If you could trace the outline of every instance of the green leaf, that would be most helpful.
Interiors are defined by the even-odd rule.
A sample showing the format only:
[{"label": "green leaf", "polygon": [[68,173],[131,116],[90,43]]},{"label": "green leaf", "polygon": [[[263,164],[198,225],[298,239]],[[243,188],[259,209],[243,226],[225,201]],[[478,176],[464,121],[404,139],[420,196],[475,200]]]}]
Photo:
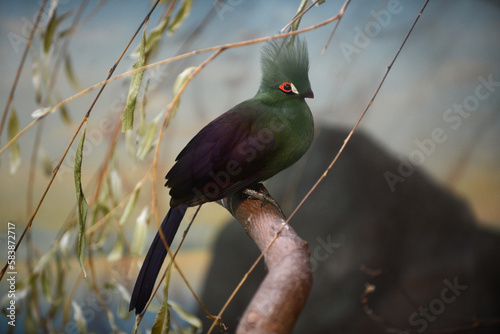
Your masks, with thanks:
[{"label": "green leaf", "polygon": [[147,223],[149,219],[149,213],[150,209],[149,206],[145,206],[141,213],[137,219],[133,234],[133,237],[131,247],[131,254],[134,255],[139,256],[143,254],[144,247],[146,239],[147,233]]},{"label": "green leaf", "polygon": [[32,74],[32,84],[34,88],[35,92],[35,103],[40,104],[42,99],[41,86],[41,80],[42,82],[40,66],[38,59],[34,56],[33,55]]},{"label": "green leaf", "polygon": [[116,282],[114,287],[120,296],[118,304],[117,312],[116,312],[119,318],[126,320],[130,318],[131,314],[129,310],[129,304],[131,296],[128,289],[120,283]]},{"label": "green leaf", "polygon": [[52,14],[49,19],[46,29],[43,34],[43,49],[44,53],[48,53],[50,49],[50,47],[52,43],[52,39],[54,35],[55,30],[58,23],[58,20],[56,20],[56,9],[54,9],[51,14]]},{"label": "green leaf", "polygon": [[[302,0],[300,4],[296,14],[294,17],[295,18],[303,13],[307,8],[309,6],[310,0]],[[295,20],[291,26],[291,30],[294,31],[298,30],[301,18],[300,18],[296,20]],[[290,43],[292,46],[295,38],[295,36],[296,35],[292,36],[290,40]]]},{"label": "green leaf", "polygon": [[150,80],[148,79],[146,82],[144,90],[144,94],[139,110],[140,119],[139,124],[137,131],[137,135],[140,137],[144,136],[144,135],[147,131],[148,123],[147,125],[146,116],[147,92],[148,92],[149,84]]},{"label": "green leaf", "polygon": [[183,0],[181,4],[178,12],[173,21],[170,23],[168,28],[171,33],[175,32],[182,24],[185,19],[189,16],[192,6],[192,0]]},{"label": "green leaf", "polygon": [[48,177],[51,176],[54,166],[53,168],[52,162],[48,156],[43,149],[40,149],[39,154],[39,161],[41,165],[42,169],[44,175]]},{"label": "green leaf", "polygon": [[121,259],[122,259],[124,251],[124,246],[123,241],[120,235],[118,235],[118,237],[113,248],[110,252],[107,257],[107,261],[110,262],[117,261]]},{"label": "green leaf", "polygon": [[73,308],[74,314],[73,318],[76,324],[76,328],[78,333],[88,333],[87,326],[87,322],[84,315],[82,310],[78,304],[72,300],[71,304]]},{"label": "green leaf", "polygon": [[156,125],[153,121],[152,123],[148,125],[147,129],[143,137],[141,138],[137,152],[137,158],[141,160],[142,161],[152,149],[154,146],[155,139],[158,131],[157,123]]},{"label": "green leaf", "polygon": [[45,268],[54,259],[57,252],[57,248],[52,247],[48,252],[44,253],[38,261],[37,264],[33,270],[33,274],[37,275],[41,273]]},{"label": "green leaf", "polygon": [[49,303],[53,303],[52,294],[51,290],[50,283],[54,281],[48,277],[52,276],[50,271],[49,273],[50,268],[47,268],[41,272],[41,281],[42,293]]},{"label": "green leaf", "polygon": [[175,302],[171,300],[169,302],[171,308],[175,311],[178,316],[189,324],[192,328],[196,330],[201,328],[202,324],[200,319],[194,315],[189,313],[183,309],[180,305]]},{"label": "green leaf", "polygon": [[[9,148],[10,172],[11,174],[15,174],[19,167],[21,163],[21,159],[20,148],[16,140]],[[11,141],[19,132],[19,123],[17,115],[15,108],[12,108],[11,113],[8,124],[8,137]]]},{"label": "green leaf", "polygon": [[170,324],[170,307],[168,301],[168,290],[170,283],[171,269],[170,265],[167,270],[167,274],[164,285],[164,297],[160,309],[157,314],[156,318],[151,331],[151,334],[161,334],[169,332]]},{"label": "green leaf", "polygon": [[70,84],[75,91],[81,91],[82,87],[77,80],[75,75],[73,69],[70,57],[71,56],[67,53],[64,60],[65,62],[65,72]]},{"label": "green leaf", "polygon": [[43,33],[43,50],[46,55],[49,52],[50,48],[53,43],[55,32],[60,23],[62,22],[74,12],[74,9],[69,10],[64,13],[58,17],[56,13],[58,8],[54,8],[54,9],[50,11],[50,16],[49,21],[45,30]]},{"label": "green leaf", "polygon": [[[148,56],[154,51],[156,50],[167,26],[169,21],[169,17],[167,16],[162,18],[162,19],[156,27],[152,29],[148,35],[146,40],[145,51],[145,55]],[[132,53],[131,57],[139,57],[140,50],[140,46]]]},{"label": "green leaf", "polygon": [[[133,128],[134,113],[137,100],[137,96],[141,86],[144,71],[140,71],[132,75],[128,94],[125,109],[123,113],[122,120],[122,133]],[[145,62],[145,54],[146,34],[146,30],[144,29],[140,47],[140,54],[138,59],[133,66],[134,69],[136,69],[144,66]]]},{"label": "green leaf", "polygon": [[116,169],[113,168],[110,173],[109,176],[109,181],[111,194],[116,198],[121,197],[122,191],[122,181],[120,176]]},{"label": "green leaf", "polygon": [[86,128],[84,128],[77,150],[75,159],[74,174],[77,202],[77,209],[79,225],[78,243],[77,250],[80,266],[83,272],[84,277],[86,277],[86,272],[84,268],[84,260],[86,223],[87,210],[88,206],[83,191],[81,183],[81,171],[83,151],[84,144],[86,131]]},{"label": "green leaf", "polygon": [[[175,97],[180,91],[182,87],[193,73],[196,69],[197,67],[193,66],[187,68],[177,76],[173,86],[173,93]],[[178,108],[180,103],[180,98],[179,98],[174,106],[172,110],[172,116],[174,115]]]},{"label": "green leaf", "polygon": [[[72,121],[66,104],[63,104],[65,105],[60,106],[60,115],[63,121],[66,125],[70,126],[72,125]],[[57,94],[57,101],[62,101],[61,97]]]},{"label": "green leaf", "polygon": [[119,224],[122,225],[124,224],[131,212],[134,207],[139,194],[141,188],[137,185],[136,185],[135,189],[128,202],[120,219]]}]

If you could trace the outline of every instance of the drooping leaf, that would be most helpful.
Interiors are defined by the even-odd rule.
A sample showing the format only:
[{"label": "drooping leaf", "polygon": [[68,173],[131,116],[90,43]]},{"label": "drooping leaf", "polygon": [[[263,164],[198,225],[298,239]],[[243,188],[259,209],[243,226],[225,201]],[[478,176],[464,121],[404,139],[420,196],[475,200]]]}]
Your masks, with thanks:
[{"label": "drooping leaf", "polygon": [[[19,167],[21,162],[21,158],[20,149],[17,141],[14,141],[9,148],[10,172],[11,174],[15,174]],[[8,137],[10,141],[18,134],[19,130],[19,123],[17,115],[15,108],[11,108],[11,113],[8,124]]]},{"label": "drooping leaf", "polygon": [[74,315],[73,318],[76,324],[76,328],[78,333],[88,333],[87,328],[87,321],[81,308],[80,307],[76,302],[72,301],[71,304],[73,308]]},{"label": "drooping leaf", "polygon": [[[66,104],[64,104],[60,106],[60,115],[63,121],[66,125],[71,126],[72,124],[72,120],[71,118]],[[57,95],[57,101],[61,101],[62,100],[58,94]]]},{"label": "drooping leaf", "polygon": [[57,19],[56,21],[56,14],[57,10],[55,9],[49,14],[51,14],[46,28],[43,34],[43,49],[44,53],[48,53],[50,49],[50,47],[52,43],[52,39],[54,35],[58,21]]},{"label": "drooping leaf", "polygon": [[179,317],[185,321],[196,331],[193,332],[195,332],[202,327],[202,324],[200,319],[194,315],[186,311],[177,303],[172,300],[169,301],[170,306],[176,313]]},{"label": "drooping leaf", "polygon": [[[146,39],[145,52],[146,58],[153,52],[157,49],[162,36],[166,29],[169,21],[169,17],[165,15],[156,27],[151,30]],[[139,57],[141,45],[132,53],[131,57],[135,58]]]},{"label": "drooping leaf", "polygon": [[52,273],[50,270],[50,266],[49,266],[44,270],[42,271],[40,276],[41,280],[42,293],[49,303],[53,303],[51,288],[50,284],[54,281],[51,279]]},{"label": "drooping leaf", "polygon": [[34,88],[35,94],[35,103],[40,104],[42,99],[41,86],[42,79],[41,74],[40,65],[38,59],[34,56],[33,55],[32,72],[32,84]]},{"label": "drooping leaf", "polygon": [[51,263],[51,262],[54,258],[57,252],[57,248],[52,247],[48,252],[44,253],[38,261],[37,264],[33,270],[33,274],[39,274],[44,270],[47,265]]},{"label": "drooping leaf", "polygon": [[139,124],[137,131],[138,138],[139,137],[143,137],[144,135],[147,131],[148,126],[146,118],[146,114],[147,94],[150,80],[149,78],[146,82],[144,90],[144,95],[142,101],[140,105],[139,112],[140,119]]},{"label": "drooping leaf", "polygon": [[69,53],[67,53],[64,60],[65,66],[65,72],[70,84],[75,91],[80,91],[82,90],[82,86],[80,84],[77,80],[75,75],[74,72],[71,60]]},{"label": "drooping leaf", "polygon": [[188,17],[191,11],[192,5],[192,0],[183,0],[180,6],[179,10],[176,15],[172,22],[170,23],[168,28],[171,33],[175,32],[182,24],[184,20]]},{"label": "drooping leaf", "polygon": [[40,149],[39,154],[39,161],[41,165],[43,173],[46,176],[50,176],[52,173],[54,168],[52,162],[47,154],[43,149]]},{"label": "drooping leaf", "polygon": [[110,262],[117,261],[121,259],[122,259],[124,251],[124,246],[123,241],[120,235],[118,235],[117,239],[114,245],[112,250],[110,252],[107,257],[107,261]]},{"label": "drooping leaf", "polygon": [[141,188],[137,185],[136,186],[128,202],[120,219],[119,224],[123,225],[127,219],[135,205],[137,199]]},{"label": "drooping leaf", "polygon": [[[173,93],[175,97],[179,92],[182,87],[196,69],[197,67],[192,66],[194,67],[189,67],[184,70],[177,77],[174,83],[173,88]],[[172,110],[172,116],[174,115],[177,110],[180,103],[180,98],[179,98],[174,106]]]},{"label": "drooping leaf", "polygon": [[85,239],[87,209],[88,207],[83,191],[81,183],[81,172],[83,152],[84,142],[85,140],[86,128],[84,128],[77,150],[75,159],[74,174],[74,178],[76,191],[77,203],[77,211],[78,215],[79,229],[77,247],[77,252],[80,265],[83,272],[83,276],[86,277],[86,272],[84,267]]},{"label": "drooping leaf", "polygon": [[51,45],[55,43],[54,38],[57,27],[68,17],[74,12],[74,9],[69,10],[57,17],[57,10],[58,0],[52,1],[51,6],[49,10],[49,20],[47,25],[43,33],[43,51],[46,55],[50,50]]},{"label": "drooping leaf", "polygon": [[[128,94],[125,109],[123,113],[122,120],[122,133],[133,128],[134,113],[138,95],[141,85],[144,71],[140,71],[132,75]],[[145,52],[146,36],[146,32],[144,29],[140,47],[140,52],[138,60],[134,63],[133,68],[136,69],[144,66],[145,62]]]},{"label": "drooping leaf", "polygon": [[143,208],[141,213],[137,219],[136,224],[134,230],[132,242],[131,247],[131,255],[141,256],[143,253],[145,243],[147,234],[147,223],[149,219],[149,205]]},{"label": "drooping leaf", "polygon": [[115,198],[120,197],[122,193],[122,181],[120,175],[116,169],[112,169],[109,175],[110,189],[110,190],[112,194]]},{"label": "drooping leaf", "polygon": [[168,266],[167,273],[164,285],[164,296],[163,301],[157,314],[152,329],[151,334],[163,334],[169,332],[170,324],[170,306],[168,300],[168,291],[170,283],[171,266]]},{"label": "drooping leaf", "polygon": [[158,127],[156,123],[152,122],[148,126],[146,131],[140,141],[138,150],[137,151],[137,158],[141,160],[142,161],[152,149],[154,146],[156,135],[158,131]]},{"label": "drooping leaf", "polygon": [[[296,14],[294,18],[297,17],[303,13],[307,8],[309,6],[310,0],[302,0],[300,4]],[[295,20],[293,24],[291,25],[291,29],[292,31],[296,31],[298,29],[300,22],[301,18]],[[291,43],[293,43],[293,41],[294,35],[291,40]]]}]

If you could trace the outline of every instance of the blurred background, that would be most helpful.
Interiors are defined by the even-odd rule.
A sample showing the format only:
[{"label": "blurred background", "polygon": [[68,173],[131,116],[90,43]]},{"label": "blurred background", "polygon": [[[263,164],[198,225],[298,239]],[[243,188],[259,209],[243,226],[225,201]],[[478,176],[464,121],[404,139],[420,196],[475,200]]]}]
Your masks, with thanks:
[{"label": "blurred background", "polygon": [[[339,328],[347,332],[364,332],[373,323],[383,332],[383,321],[367,317],[360,301],[365,281],[378,276],[381,294],[371,299],[376,314],[387,312],[397,318],[391,324],[396,328],[418,331],[428,329],[470,325],[473,317],[499,318],[499,302],[482,302],[482,294],[496,296],[491,282],[498,281],[498,234],[500,230],[500,84],[499,5],[497,1],[430,1],[361,125],[350,149],[325,180],[325,184],[291,223],[309,244],[313,253],[319,237],[336,245],[315,273],[315,289],[324,293],[312,294],[307,306],[321,305],[300,317],[312,329]],[[317,137],[309,154],[289,171],[268,182],[269,188],[288,215],[327,167],[350,129],[364,110],[422,6],[422,1],[364,1],[351,2],[326,51],[322,52],[335,23],[305,33],[310,55],[310,80],[316,97],[308,102],[315,119]],[[65,36],[82,3],[63,0],[49,1],[24,66],[12,101],[21,130],[33,120],[31,112],[54,104],[104,79],[151,6],[151,2],[123,1],[86,1],[79,24],[65,43]],[[163,136],[156,183],[160,217],[168,211],[168,190],[163,188],[163,175],[168,171],[181,148],[209,121],[257,92],[260,80],[260,43],[226,50],[199,73],[183,93],[180,105]],[[7,221],[14,222],[19,237],[49,181],[50,175],[98,91],[94,90],[66,104],[66,109],[49,115],[19,138],[20,163],[16,164],[9,149],[0,155],[1,261],[6,261]],[[194,1],[188,15],[176,30],[163,33],[158,49],[149,56],[148,63],[204,48],[278,34],[295,15],[299,1]],[[213,275],[209,266],[228,278],[233,271],[231,259],[213,255],[213,245],[219,245],[220,253],[251,254],[253,245],[240,243],[247,237],[222,207],[212,203],[202,208],[179,254],[179,264],[197,292],[217,291],[216,296],[207,294],[209,301],[227,298],[235,284]],[[116,242],[133,243],[142,209],[152,204],[151,180],[142,187],[133,210],[121,225],[122,207],[107,222],[93,246],[99,286],[106,292],[119,329],[130,332],[134,317],[123,318],[127,290],[131,291],[138,269],[137,259],[141,260],[155,233],[155,216],[151,212],[145,243],[131,259],[129,248]],[[24,263],[29,253],[35,267],[43,254],[53,250],[75,213],[76,200],[73,171],[77,143],[73,144],[31,227],[31,252],[22,244],[18,252],[18,291],[27,292],[24,299],[19,295],[19,320],[25,318],[32,290],[23,278],[33,271]],[[109,83],[92,111],[88,126],[83,161],[82,183],[88,200],[94,193],[97,174],[106,157],[116,123],[121,117],[130,82],[129,77]],[[0,53],[1,65],[0,100],[4,109],[40,2],[1,2],[0,7]],[[153,161],[154,148],[143,160],[135,155],[141,141],[137,134],[138,114],[136,109],[136,126],[130,134],[119,134],[106,179],[117,203],[125,199],[148,171]],[[185,68],[199,65],[212,54],[208,52],[148,70],[143,77],[149,81],[144,118],[149,122],[162,119],[172,99],[173,82]],[[89,330],[113,329],[87,296],[92,292],[88,278],[80,282],[80,270],[75,257],[75,227],[68,245],[70,262],[64,262],[66,297],[80,303]],[[453,306],[463,323],[449,317],[452,306],[434,314],[432,322],[421,315],[410,317],[422,307],[428,307],[455,278],[471,292]],[[315,25],[337,14],[343,3],[329,0],[305,13],[299,28]],[[176,273],[168,296],[189,312],[196,312],[196,302]],[[44,55],[42,34],[56,5],[60,21],[51,47]],[[142,30],[117,68],[115,75],[131,69],[137,58],[132,55],[140,42]],[[168,8],[168,3],[160,5],[150,18],[148,33],[157,26]],[[246,303],[243,297],[228,316],[232,324]],[[0,138],[0,150],[7,142],[10,110]],[[150,329],[156,312],[148,312],[142,324]],[[66,60],[56,72],[54,65],[64,47]],[[380,272],[373,277],[358,269],[362,264]],[[224,239],[217,239],[223,227],[236,229]],[[42,311],[56,303],[40,298]],[[330,311],[346,303],[350,304],[333,317]],[[0,294],[4,295],[8,288],[4,278],[0,284]],[[53,287],[39,292],[47,297],[57,289]],[[394,286],[404,286],[404,294],[394,292]],[[0,332],[10,330],[2,318]],[[88,225],[95,205],[89,203]],[[412,295],[401,301],[388,296]],[[216,314],[220,307],[216,302],[210,310]],[[54,268],[45,272],[53,280]],[[244,274],[234,269],[235,279]],[[485,271],[477,273],[478,262]],[[53,88],[45,84],[54,78]],[[220,240],[234,240],[232,246]],[[480,311],[470,305],[484,305]],[[173,10],[178,14],[182,1]],[[321,210],[325,216],[313,216]],[[348,326],[359,322],[357,329]],[[33,149],[37,152],[33,166]]]}]

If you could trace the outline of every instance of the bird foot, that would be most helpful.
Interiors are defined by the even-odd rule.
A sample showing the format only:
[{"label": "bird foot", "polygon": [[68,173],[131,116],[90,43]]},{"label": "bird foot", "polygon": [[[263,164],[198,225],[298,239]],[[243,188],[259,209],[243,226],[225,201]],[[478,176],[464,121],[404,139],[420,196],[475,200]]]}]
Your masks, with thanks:
[{"label": "bird foot", "polygon": [[269,203],[276,207],[284,217],[284,214],[281,208],[274,198],[273,198],[268,194],[264,193],[251,189],[248,188],[243,190],[244,194],[255,199],[260,200],[262,201],[261,208],[265,206],[265,205]]}]

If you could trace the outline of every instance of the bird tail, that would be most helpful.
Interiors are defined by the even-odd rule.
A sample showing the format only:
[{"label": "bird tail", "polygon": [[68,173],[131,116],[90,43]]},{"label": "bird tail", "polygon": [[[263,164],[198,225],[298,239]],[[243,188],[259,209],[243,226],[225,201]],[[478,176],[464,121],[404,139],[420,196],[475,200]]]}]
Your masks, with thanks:
[{"label": "bird tail", "polygon": [[[138,314],[142,313],[152,293],[156,279],[166,256],[167,252],[159,232],[158,231],[150,247],[143,264],[135,284],[130,303],[129,311],[136,310],[135,313]],[[184,204],[182,204],[175,207],[171,208],[165,217],[161,225],[161,229],[168,245],[170,245],[184,216],[188,206]]]}]

